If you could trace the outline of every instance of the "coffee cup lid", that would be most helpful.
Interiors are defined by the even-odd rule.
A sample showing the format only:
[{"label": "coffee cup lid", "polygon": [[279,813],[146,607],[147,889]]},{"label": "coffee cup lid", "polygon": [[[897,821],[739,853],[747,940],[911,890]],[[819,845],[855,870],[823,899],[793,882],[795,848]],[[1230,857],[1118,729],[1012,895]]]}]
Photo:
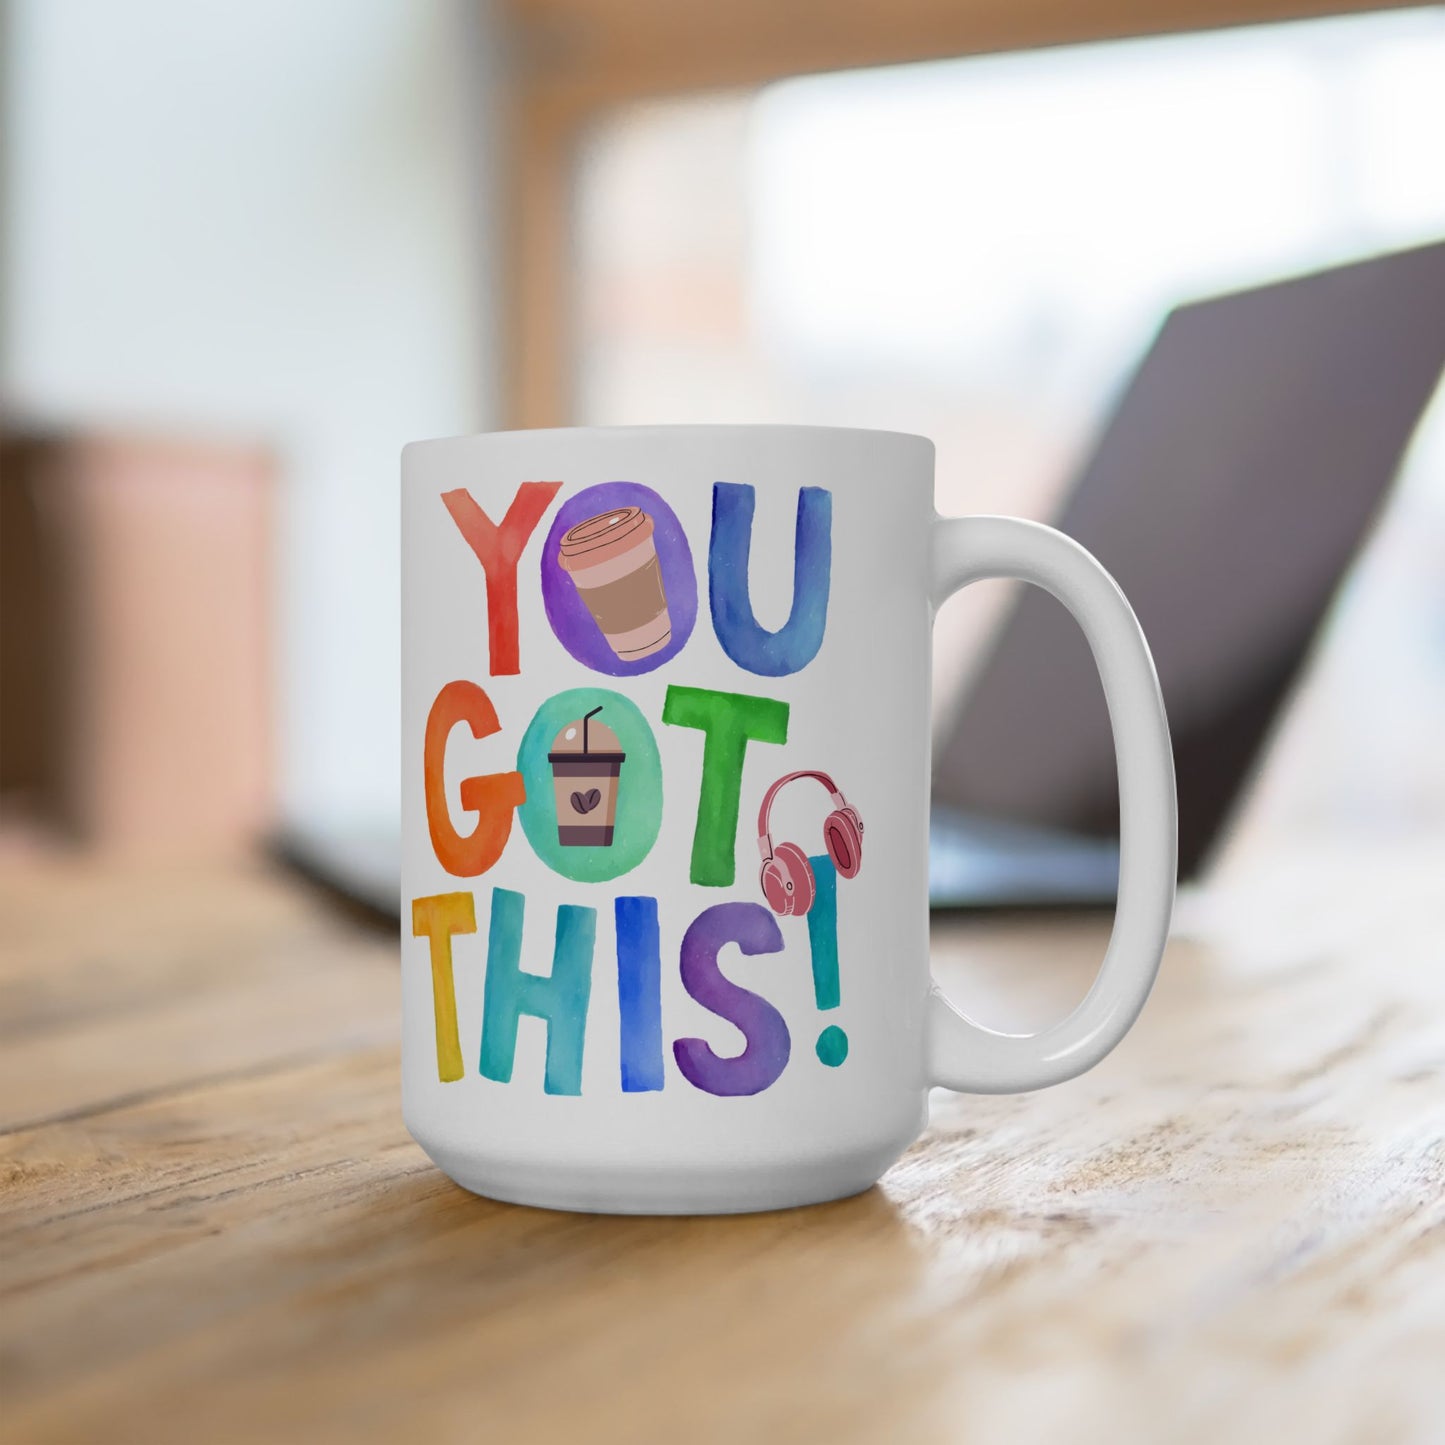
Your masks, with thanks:
[{"label": "coffee cup lid", "polygon": [[552,752],[556,754],[583,756],[602,754],[616,756],[622,755],[620,740],[612,729],[597,719],[596,713],[600,711],[600,706],[583,717],[570,722],[559,732],[554,741]]},{"label": "coffee cup lid", "polygon": [[651,538],[653,531],[653,519],[638,507],[629,506],[602,513],[578,523],[562,536],[559,546],[559,563],[566,570],[579,566],[591,566]]}]

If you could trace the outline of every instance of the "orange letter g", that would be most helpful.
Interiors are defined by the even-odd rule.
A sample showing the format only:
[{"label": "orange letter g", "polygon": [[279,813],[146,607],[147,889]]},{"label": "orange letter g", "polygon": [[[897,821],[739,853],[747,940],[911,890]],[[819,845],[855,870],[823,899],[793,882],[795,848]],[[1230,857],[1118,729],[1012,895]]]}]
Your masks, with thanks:
[{"label": "orange letter g", "polygon": [[424,780],[427,820],[435,856],[448,873],[460,877],[473,877],[486,871],[498,861],[509,838],[515,808],[526,800],[526,792],[521,772],[513,771],[466,778],[461,782],[460,797],[462,807],[479,814],[475,828],[463,837],[452,824],[445,790],[444,771],[446,745],[453,726],[464,721],[477,741],[501,731],[497,713],[486,692],[476,683],[454,680],[441,689],[428,715],[424,743]]}]

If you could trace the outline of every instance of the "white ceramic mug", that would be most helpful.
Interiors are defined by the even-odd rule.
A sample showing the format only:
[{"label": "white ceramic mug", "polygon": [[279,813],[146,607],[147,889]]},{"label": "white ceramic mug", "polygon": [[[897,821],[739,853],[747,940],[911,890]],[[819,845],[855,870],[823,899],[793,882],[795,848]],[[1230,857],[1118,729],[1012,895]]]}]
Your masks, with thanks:
[{"label": "white ceramic mug", "polygon": [[[1095,560],[1060,533],[1017,519],[934,515],[932,443],[900,433],[797,427],[701,426],[513,432],[414,443],[404,451],[402,488],[403,1100],[407,1128],[437,1164],[463,1187],[500,1199],[556,1208],[651,1213],[745,1211],[831,1200],[871,1186],[920,1132],[930,1085],[977,1092],[1021,1092],[1088,1070],[1117,1044],[1141,1010],[1159,966],[1174,895],[1176,821],[1171,751],[1153,663],[1127,600]],[[1121,799],[1121,870],[1114,933],[1096,983],[1070,1016],[1036,1036],[1003,1035],[969,1021],[930,984],[927,912],[931,616],[947,595],[982,577],[1017,577],[1052,591],[1076,616],[1095,654],[1115,732]]]}]

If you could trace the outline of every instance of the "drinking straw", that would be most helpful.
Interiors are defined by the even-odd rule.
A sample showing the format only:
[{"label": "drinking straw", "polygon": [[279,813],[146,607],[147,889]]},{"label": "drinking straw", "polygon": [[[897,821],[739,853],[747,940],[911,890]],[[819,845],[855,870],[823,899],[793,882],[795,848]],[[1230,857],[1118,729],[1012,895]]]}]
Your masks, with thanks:
[{"label": "drinking straw", "polygon": [[603,705],[600,705],[584,715],[583,722],[583,755],[589,754],[589,736],[588,723],[591,717],[595,715],[602,710]]}]

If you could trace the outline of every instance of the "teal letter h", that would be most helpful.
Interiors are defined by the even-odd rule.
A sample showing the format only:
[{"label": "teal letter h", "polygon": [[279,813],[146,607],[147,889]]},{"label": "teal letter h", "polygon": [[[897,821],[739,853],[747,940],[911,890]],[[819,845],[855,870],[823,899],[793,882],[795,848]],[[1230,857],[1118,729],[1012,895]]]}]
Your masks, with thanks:
[{"label": "teal letter h", "polygon": [[481,1076],[500,1082],[511,1082],[519,1020],[523,1014],[542,1018],[548,1023],[544,1088],[547,1094],[580,1094],[584,1045],[596,925],[596,909],[567,904],[558,907],[552,970],[548,977],[522,971],[520,964],[524,903],[522,894],[498,887],[493,890],[484,996],[480,1067]]}]

